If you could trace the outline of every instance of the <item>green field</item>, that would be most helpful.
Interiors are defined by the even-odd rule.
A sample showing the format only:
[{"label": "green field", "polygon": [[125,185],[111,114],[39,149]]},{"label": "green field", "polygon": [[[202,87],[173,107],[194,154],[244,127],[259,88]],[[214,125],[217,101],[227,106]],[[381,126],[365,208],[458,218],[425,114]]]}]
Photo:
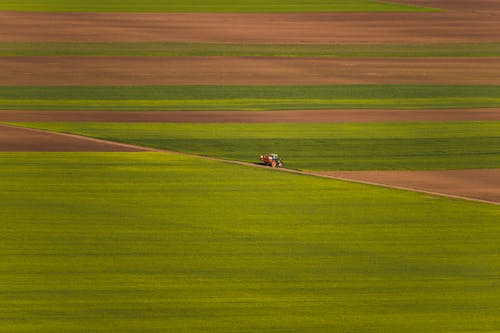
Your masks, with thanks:
[{"label": "green field", "polygon": [[332,85],[306,86],[250,86],[173,85],[169,86],[77,86],[73,87],[41,86],[0,86],[0,109],[9,110],[136,110],[265,110],[320,109],[347,108],[408,109],[500,107],[500,86],[490,85]]},{"label": "green field", "polygon": [[500,43],[463,44],[459,43],[441,44],[414,44],[380,45],[376,44],[370,45],[345,45],[341,44],[335,45],[284,45],[266,44],[262,45],[242,44],[183,43],[155,42],[129,43],[118,42],[114,43],[71,43],[49,42],[0,42],[0,56],[249,56],[282,57],[500,57]]},{"label": "green field", "polygon": [[69,1],[63,0],[3,0],[0,4],[0,10],[59,12],[236,12],[327,12],[427,12],[438,11],[437,9],[427,8],[383,1],[369,0],[337,0],[333,1],[315,0],[254,0],[250,1],[238,0],[214,0],[210,1],[202,0],[144,0],[140,1],[126,0],[73,0]]},{"label": "green field", "polygon": [[306,176],[302,176],[160,153],[0,153],[0,230],[2,237],[0,244],[0,327],[7,332],[255,332],[497,332],[499,328],[500,261],[498,251],[500,210],[498,206],[475,203]]},{"label": "green field", "polygon": [[416,123],[407,122],[403,123],[301,124],[189,124],[155,123],[31,123],[22,125],[32,127],[74,133],[111,140],[198,154],[252,162],[258,162],[258,157],[265,152],[278,152],[283,157],[288,168],[312,170],[406,170],[493,168],[500,168],[500,122],[424,122]]}]

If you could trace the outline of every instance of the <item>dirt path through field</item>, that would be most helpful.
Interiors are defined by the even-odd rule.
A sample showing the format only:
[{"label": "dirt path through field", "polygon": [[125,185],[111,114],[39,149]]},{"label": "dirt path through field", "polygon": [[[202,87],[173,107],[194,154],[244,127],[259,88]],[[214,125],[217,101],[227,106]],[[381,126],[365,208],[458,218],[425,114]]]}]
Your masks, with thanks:
[{"label": "dirt path through field", "polygon": [[[366,43],[436,43],[465,42],[472,43],[500,41],[500,20],[489,11],[477,12],[475,8],[487,8],[483,0],[467,0],[467,10],[454,10],[455,6],[450,7],[450,11],[435,13],[307,13],[285,14],[177,14],[170,13],[158,14],[134,13],[31,13],[0,11],[0,41],[32,41],[99,42],[127,41],[134,42],[157,41],[184,42],[242,43],[293,43],[297,44]],[[431,6],[446,8],[443,2],[427,1]]]},{"label": "dirt path through field", "polygon": [[424,192],[435,193],[456,197],[472,198],[494,202],[500,205],[500,169],[479,169],[477,170],[450,170],[428,171],[342,171],[322,172],[318,174],[340,178],[353,180],[397,188],[408,189]]},{"label": "dirt path through field", "polygon": [[0,110],[0,121],[7,122],[85,122],[152,122],[207,123],[309,123],[336,122],[396,122],[419,121],[500,121],[500,108],[483,109],[419,110],[388,110],[354,109],[344,110],[340,109],[330,110],[300,110],[278,111],[124,111],[24,111]]},{"label": "dirt path through field", "polygon": [[145,148],[133,146],[125,146],[110,142],[96,141],[88,138],[77,136],[67,136],[50,132],[10,126],[0,124],[0,151],[21,152],[119,152],[128,152],[145,151]]},{"label": "dirt path through field", "polygon": [[500,58],[287,58],[265,57],[0,57],[0,85],[144,85],[167,84],[220,84],[224,85],[267,84],[285,85],[310,84],[500,84]]}]

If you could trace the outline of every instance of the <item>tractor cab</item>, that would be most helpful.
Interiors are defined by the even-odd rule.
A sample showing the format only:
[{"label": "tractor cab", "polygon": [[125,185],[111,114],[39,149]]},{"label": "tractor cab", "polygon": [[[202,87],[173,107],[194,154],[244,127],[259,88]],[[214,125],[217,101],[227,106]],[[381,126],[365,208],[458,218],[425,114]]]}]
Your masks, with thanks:
[{"label": "tractor cab", "polygon": [[260,159],[264,165],[273,167],[277,168],[285,166],[284,165],[283,161],[277,154],[271,153],[266,153],[262,155],[261,154]]}]

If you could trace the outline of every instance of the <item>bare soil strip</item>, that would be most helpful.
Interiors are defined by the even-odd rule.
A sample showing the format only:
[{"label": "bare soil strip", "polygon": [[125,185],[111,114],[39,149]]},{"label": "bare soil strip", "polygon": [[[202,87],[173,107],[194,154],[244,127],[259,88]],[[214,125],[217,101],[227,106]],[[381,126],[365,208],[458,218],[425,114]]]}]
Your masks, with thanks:
[{"label": "bare soil strip", "polygon": [[[451,180],[441,182],[440,186],[433,186],[432,182],[428,187],[431,189],[417,187],[410,181],[401,186],[383,182],[377,183],[370,180],[358,179],[347,172],[312,172],[287,169],[272,169],[276,171],[348,181],[359,183],[381,186],[389,188],[413,191],[440,196],[444,196],[472,201],[500,205],[500,169],[488,170],[472,170],[469,174],[468,170],[450,171],[436,171],[445,174],[452,173]],[[160,149],[150,148],[82,136],[80,135],[25,128],[0,124],[0,129],[23,130],[34,134],[52,136],[58,136],[66,140],[73,139],[82,141],[86,143],[102,144],[104,146],[110,146],[117,150],[111,151],[143,151],[160,152],[188,156],[229,163],[260,168],[270,168],[259,164],[197,155]],[[439,185],[439,176],[436,181]],[[1,146],[1,137],[0,135],[0,148]],[[41,151],[51,151],[46,149]],[[444,189],[443,193],[440,189]],[[398,179],[401,177],[394,177]]]},{"label": "bare soil strip", "polygon": [[428,193],[443,195],[460,198],[472,198],[489,202],[500,204],[500,169],[480,169],[478,170],[450,170],[428,171],[343,171],[321,172],[320,174],[337,178],[353,180],[377,185],[388,186],[396,188],[407,189]]},{"label": "bare soil strip", "polygon": [[360,110],[356,109],[348,110],[337,109],[333,110],[300,110],[278,111],[138,111],[44,111],[24,111],[0,110],[0,121],[7,122],[66,122],[70,121],[79,122],[153,122],[188,123],[312,123],[335,122],[395,122],[418,121],[500,121],[500,108],[484,109],[457,109],[447,110],[443,109],[431,110]]},{"label": "bare soil strip", "polygon": [[132,152],[145,151],[145,148],[133,146],[125,146],[111,142],[97,141],[84,137],[62,135],[57,133],[10,126],[0,124],[0,151],[19,152],[119,152]]},{"label": "bare soil strip", "polygon": [[[463,5],[460,10],[454,10],[453,0],[447,1],[425,1],[433,6],[444,8],[449,5],[450,11],[437,13],[321,13],[273,14],[180,14],[166,13],[160,14],[138,13],[46,13],[0,12],[0,41],[62,41],[71,42],[86,41],[103,42],[134,41],[138,42],[153,41],[188,42],[235,43],[288,43],[297,44],[366,43],[370,44],[387,43],[408,43],[491,42],[500,41],[500,21],[493,13],[499,6],[497,1],[474,0],[460,1]],[[485,8],[482,12],[476,8]]]},{"label": "bare soil strip", "polygon": [[0,85],[150,85],[173,84],[214,84],[239,85],[252,84],[256,85],[269,84],[283,85],[312,84],[492,84],[500,84],[500,58],[287,58],[265,57],[84,57],[0,57]]}]

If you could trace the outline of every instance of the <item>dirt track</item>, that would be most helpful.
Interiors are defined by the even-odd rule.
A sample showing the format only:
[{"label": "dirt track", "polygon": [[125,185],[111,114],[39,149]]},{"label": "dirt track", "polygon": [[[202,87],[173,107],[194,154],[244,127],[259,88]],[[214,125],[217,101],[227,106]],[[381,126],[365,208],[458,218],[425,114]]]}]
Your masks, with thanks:
[{"label": "dirt track", "polygon": [[127,147],[105,142],[99,142],[89,139],[65,136],[59,134],[22,128],[11,127],[0,124],[0,151],[35,152],[113,152],[121,151],[126,152],[145,151],[139,147]]},{"label": "dirt track", "polygon": [[417,110],[344,110],[340,109],[332,110],[302,110],[280,111],[156,111],[129,111],[125,112],[115,111],[20,111],[0,110],[0,121],[7,122],[46,122],[57,121],[94,122],[149,122],[228,123],[234,122],[239,123],[291,123],[295,122],[308,123],[335,122],[394,122],[417,121],[500,121],[500,109],[495,107],[490,109]]},{"label": "dirt track", "polygon": [[[452,1],[427,1],[432,6],[444,8],[448,5],[450,11],[437,13],[328,13],[306,14],[180,14],[108,13],[36,13],[0,12],[0,41],[64,41],[68,42],[85,41],[133,41],[137,42],[150,41],[242,43],[314,43],[318,44],[341,43],[425,43],[466,42],[470,43],[500,41],[500,20],[493,13],[499,2],[493,2],[494,7],[485,0],[468,0],[467,6],[456,10],[456,6],[449,6]],[[481,12],[473,10],[477,8],[487,8]]]},{"label": "dirt track", "polygon": [[500,169],[483,169],[481,170],[456,170],[434,171],[343,171],[321,172],[320,174],[336,177],[361,181],[407,189],[414,189],[418,191],[425,191],[438,193],[453,196],[472,198],[500,203]]},{"label": "dirt track", "polygon": [[272,84],[282,85],[303,84],[409,84],[414,83],[437,84],[500,84],[500,58],[306,58],[246,57],[0,57],[0,85],[127,85],[182,84]]}]

